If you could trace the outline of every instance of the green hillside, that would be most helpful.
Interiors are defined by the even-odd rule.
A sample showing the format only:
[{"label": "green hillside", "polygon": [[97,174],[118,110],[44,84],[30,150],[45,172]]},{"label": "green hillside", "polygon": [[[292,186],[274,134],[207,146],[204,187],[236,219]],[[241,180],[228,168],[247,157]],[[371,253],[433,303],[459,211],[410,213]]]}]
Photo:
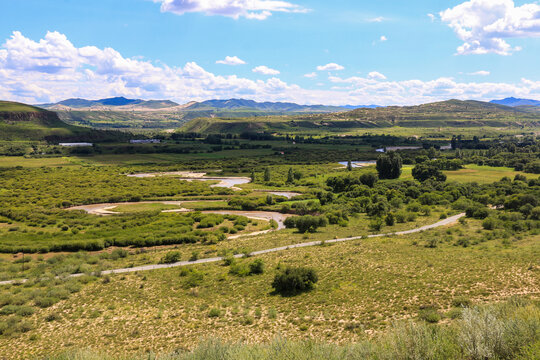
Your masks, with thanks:
[{"label": "green hillside", "polygon": [[125,137],[127,135],[109,131],[101,131],[88,128],[70,125],[65,123],[59,119],[56,113],[21,103],[4,101],[0,101],[0,140],[6,141],[21,140],[45,140],[50,142],[65,141],[110,141]]},{"label": "green hillside", "polygon": [[224,118],[216,118],[194,119],[182,127],[179,131],[186,132],[217,133],[237,133],[247,131],[290,132],[316,133],[325,132],[347,132],[357,129],[384,128],[398,127],[409,128],[428,128],[451,127],[467,128],[474,127],[530,127],[540,125],[540,117],[538,113],[485,102],[471,101],[451,100],[447,101],[407,107],[364,108],[356,109],[351,111],[328,114],[311,114],[292,116],[277,116],[244,118],[240,119]]}]

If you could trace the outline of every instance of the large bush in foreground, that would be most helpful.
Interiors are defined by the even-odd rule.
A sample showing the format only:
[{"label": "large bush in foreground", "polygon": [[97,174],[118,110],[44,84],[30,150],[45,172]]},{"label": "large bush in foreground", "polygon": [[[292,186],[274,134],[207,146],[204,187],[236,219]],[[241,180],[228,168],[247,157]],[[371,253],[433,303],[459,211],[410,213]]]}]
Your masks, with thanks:
[{"label": "large bush in foreground", "polygon": [[287,267],[287,268],[279,270],[274,279],[272,285],[276,292],[283,294],[295,294],[311,290],[316,282],[318,281],[318,276],[314,269],[299,267]]}]

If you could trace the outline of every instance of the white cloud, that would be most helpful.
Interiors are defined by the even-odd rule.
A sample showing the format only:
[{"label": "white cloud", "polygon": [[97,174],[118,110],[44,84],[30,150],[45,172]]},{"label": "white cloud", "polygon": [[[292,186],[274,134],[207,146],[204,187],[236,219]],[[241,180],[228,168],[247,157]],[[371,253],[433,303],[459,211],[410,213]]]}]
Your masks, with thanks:
[{"label": "white cloud", "polygon": [[255,73],[258,73],[266,75],[276,75],[280,74],[280,71],[270,68],[266,66],[258,66],[254,68],[251,70]]},{"label": "white cloud", "polygon": [[468,73],[468,75],[475,76],[489,76],[490,74],[490,72],[488,71],[482,70],[480,71],[479,71]]},{"label": "white cloud", "polygon": [[389,39],[387,37],[383,35],[383,36],[380,37],[380,41],[383,42],[387,41]]},{"label": "white cloud", "polygon": [[236,56],[226,56],[224,60],[220,60],[216,61],[216,64],[221,64],[234,66],[238,65],[242,65],[246,64],[246,62]]},{"label": "white cloud", "polygon": [[430,13],[427,14],[427,15],[430,19],[433,23],[436,19],[436,16],[434,14]]},{"label": "white cloud", "polygon": [[369,73],[368,76],[369,79],[380,80],[386,80],[386,76],[378,72],[374,71],[373,71]]},{"label": "white cloud", "polygon": [[304,77],[309,78],[315,78],[317,77],[317,73],[316,72],[312,72],[312,73],[305,74]]},{"label": "white cloud", "polygon": [[236,19],[243,17],[248,19],[263,20],[269,17],[275,12],[283,12],[287,13],[296,12],[307,12],[308,10],[300,6],[285,1],[273,0],[154,0],[154,2],[161,3],[161,12],[170,12],[179,15],[191,12],[200,12],[206,15],[216,15],[230,17]]},{"label": "white cloud", "polygon": [[264,80],[256,80],[235,76],[221,76],[209,72],[193,61],[181,67],[170,67],[165,64],[133,58],[126,58],[112,48],[101,49],[93,46],[76,47],[62,33],[48,32],[42,40],[35,41],[15,32],[0,48],[0,98],[29,103],[53,102],[74,97],[93,99],[115,96],[149,99],[169,99],[181,103],[211,99],[246,98],[258,101],[288,101],[306,104],[326,104],[330,105],[372,103],[383,105],[395,105],[416,104],[444,100],[452,98],[486,100],[511,96],[540,99],[540,81],[525,79],[515,83],[475,82],[459,82],[450,78],[443,78],[427,81],[413,79],[402,81],[388,81],[381,73],[373,72],[364,77],[345,78],[329,76],[332,87],[325,88],[326,84],[322,83],[315,89],[305,89],[274,77]]},{"label": "white cloud", "polygon": [[325,65],[319,66],[317,66],[317,70],[320,71],[338,71],[346,69],[342,66],[338,64],[334,63],[330,63]]},{"label": "white cloud", "polygon": [[540,5],[536,3],[530,3],[519,6],[515,6],[514,0],[471,0],[441,12],[441,20],[454,30],[459,39],[464,42],[457,50],[457,54],[482,54],[493,53],[501,55],[508,55],[522,49],[519,47],[513,47],[505,40],[511,38],[540,37]]},{"label": "white cloud", "polygon": [[371,22],[379,23],[384,21],[385,19],[384,17],[380,16],[379,17],[371,18],[366,21]]}]

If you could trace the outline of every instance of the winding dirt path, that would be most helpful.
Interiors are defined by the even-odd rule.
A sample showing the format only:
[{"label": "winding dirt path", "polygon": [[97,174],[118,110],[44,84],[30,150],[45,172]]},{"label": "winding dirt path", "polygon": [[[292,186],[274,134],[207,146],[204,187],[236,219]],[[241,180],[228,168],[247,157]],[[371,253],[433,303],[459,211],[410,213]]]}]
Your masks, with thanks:
[{"label": "winding dirt path", "polygon": [[[105,270],[100,272],[101,275],[128,273],[142,271],[147,271],[159,269],[179,267],[197,264],[211,263],[221,261],[225,258],[222,257],[216,257],[190,261],[183,261],[170,264],[145,265],[136,267]],[[290,245],[251,252],[248,256],[255,256],[270,253],[305,247],[318,246],[324,243],[338,243],[362,239],[363,236],[351,237],[338,239],[334,239],[322,241],[315,241]],[[457,221],[466,214],[462,213],[434,223],[413,229],[393,233],[377,234],[368,235],[367,237],[371,238],[398,235],[403,235],[421,232],[427,230],[443,226],[450,225]],[[25,278],[20,280],[12,280],[0,281],[0,285],[6,285],[18,282],[23,283],[27,281]],[[86,274],[70,274],[69,277],[79,277]],[[236,254],[234,258],[241,258],[245,256],[244,254]]]}]

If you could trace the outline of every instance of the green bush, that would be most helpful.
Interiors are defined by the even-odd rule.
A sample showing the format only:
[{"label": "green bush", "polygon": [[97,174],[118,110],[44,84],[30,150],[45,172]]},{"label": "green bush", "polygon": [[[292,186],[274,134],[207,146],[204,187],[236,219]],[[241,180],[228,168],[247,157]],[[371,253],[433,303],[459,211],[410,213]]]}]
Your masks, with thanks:
[{"label": "green bush", "polygon": [[441,316],[435,309],[427,308],[429,309],[424,309],[419,312],[419,319],[423,320],[429,323],[436,323],[440,321],[441,320]]},{"label": "green bush", "polygon": [[249,264],[249,270],[250,274],[260,274],[264,273],[264,261],[261,259],[257,259],[255,260]]},{"label": "green bush", "polygon": [[318,276],[314,269],[299,267],[288,267],[278,271],[274,278],[272,285],[276,292],[283,294],[295,294],[307,291],[313,289],[314,285],[318,280]]},{"label": "green bush", "polygon": [[212,318],[219,317],[221,315],[221,311],[220,310],[216,308],[211,308],[208,314],[208,317]]},{"label": "green bush", "polygon": [[55,304],[61,300],[59,298],[51,297],[37,297],[34,301],[36,306],[43,308],[46,308],[51,306]]},{"label": "green bush", "polygon": [[159,263],[162,264],[169,264],[179,262],[181,258],[181,253],[178,251],[171,251],[167,253],[161,258]]}]

